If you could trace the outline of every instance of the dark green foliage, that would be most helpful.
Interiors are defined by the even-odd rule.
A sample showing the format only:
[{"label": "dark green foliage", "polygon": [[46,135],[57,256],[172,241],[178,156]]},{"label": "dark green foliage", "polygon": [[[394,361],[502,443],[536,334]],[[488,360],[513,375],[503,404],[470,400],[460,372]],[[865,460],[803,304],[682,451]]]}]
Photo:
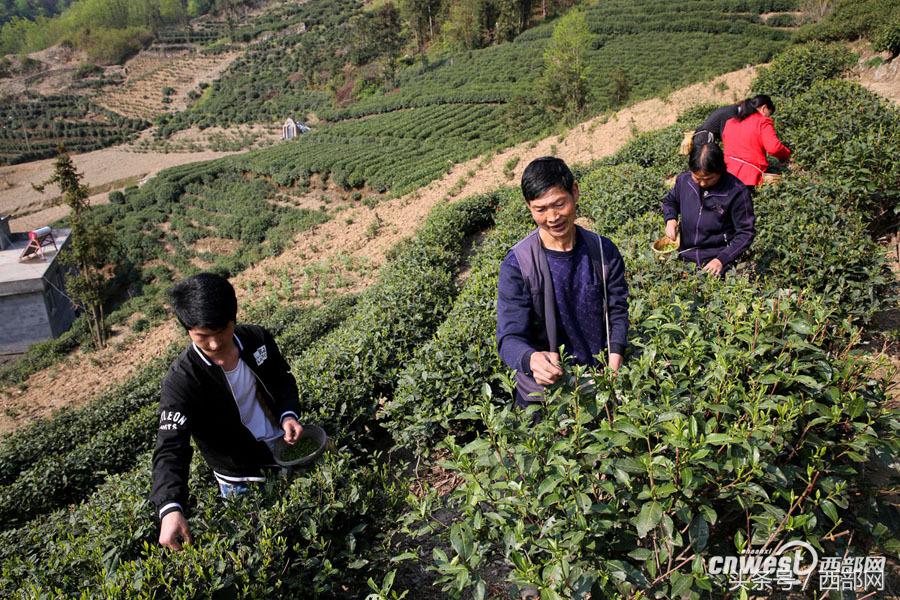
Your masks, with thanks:
[{"label": "dark green foliage", "polygon": [[885,261],[877,244],[868,237],[865,219],[850,207],[840,182],[833,189],[827,184],[818,184],[804,177],[794,176],[775,186],[764,186],[754,198],[754,208],[758,221],[758,234],[753,246],[754,261],[758,272],[774,286],[811,289],[820,296],[824,304],[841,316],[852,316],[866,321],[877,309],[883,308],[889,297],[888,279]]},{"label": "dark green foliage", "polygon": [[769,17],[766,21],[766,25],[773,27],[793,27],[799,24],[796,16],[792,14],[777,14]]},{"label": "dark green foliage", "polygon": [[630,141],[620,150],[611,157],[601,160],[599,164],[608,165],[616,165],[627,163],[650,169],[661,179],[675,175],[687,169],[687,158],[678,152],[683,135],[684,126],[677,124],[658,131],[639,134]]},{"label": "dark green foliage", "polygon": [[471,272],[462,291],[454,302],[444,321],[429,341],[419,347],[397,377],[397,388],[391,401],[386,404],[379,418],[398,444],[416,449],[418,453],[427,454],[444,431],[456,429],[452,419],[477,398],[482,385],[502,368],[496,349],[495,335],[496,323],[495,309],[499,266],[510,247],[530,230],[529,215],[519,190],[502,191],[495,229],[485,240],[471,263]]},{"label": "dark green foliage", "polygon": [[194,544],[177,555],[157,546],[158,525],[146,497],[150,484],[149,455],[139,454],[139,468],[124,476],[113,477],[86,502],[70,511],[59,511],[24,528],[0,534],[4,569],[0,577],[0,595],[76,596],[87,587],[102,597],[137,598],[147,594],[174,597],[305,597],[358,598],[372,567],[359,555],[370,555],[385,524],[397,513],[403,495],[379,461],[355,458],[346,447],[325,455],[290,481],[274,477],[264,488],[225,502],[219,497],[208,469],[196,463],[191,475],[191,488],[194,492],[191,516]]},{"label": "dark green foliage", "polygon": [[44,456],[58,457],[85,443],[113,423],[120,423],[155,400],[154,390],[158,390],[160,381],[169,363],[177,355],[174,347],[169,349],[158,359],[147,365],[131,380],[112,389],[85,407],[64,409],[51,418],[20,429],[4,438],[0,444],[0,484],[12,483],[24,470],[30,469]]},{"label": "dark green foliage", "polygon": [[356,295],[343,295],[318,307],[307,307],[295,305],[281,306],[274,309],[265,304],[256,309],[244,310],[242,321],[263,326],[274,336],[283,355],[289,359],[300,355],[317,339],[323,336],[342,323],[350,314],[358,299]]},{"label": "dark green foliage", "polygon": [[781,99],[792,98],[806,91],[816,82],[840,76],[845,71],[855,62],[855,55],[843,45],[813,42],[790,48],[776,58],[769,67],[761,69],[752,87],[752,94],[766,94]]},{"label": "dark green foliage", "polygon": [[815,84],[805,93],[780,105],[775,117],[778,130],[786,144],[794,150],[792,159],[798,166],[811,173],[818,179],[826,179],[837,194],[835,200],[842,210],[852,207],[864,212],[866,222],[877,224],[885,217],[892,218],[900,197],[900,122],[900,113],[877,95],[854,82],[831,80]]},{"label": "dark green foliage", "polygon": [[[672,598],[687,590],[723,592],[727,582],[708,576],[702,557],[732,553],[749,542],[759,549],[780,524],[782,535],[816,544],[836,525],[866,532],[868,528],[848,514],[863,512],[857,465],[881,450],[896,452],[896,446],[875,436],[892,432],[883,384],[872,382],[851,356],[835,357],[819,345],[836,331],[824,323],[830,316],[816,301],[778,292],[767,294],[737,277],[726,282],[683,276],[675,270],[642,292],[634,343],[642,354],[632,359],[616,379],[571,367],[564,384],[553,389],[536,422],[485,397],[465,414],[485,432],[466,444],[447,439],[450,457],[441,464],[463,478],[463,482],[442,504],[459,516],[441,530],[449,545],[426,561],[438,569],[444,590],[476,589],[483,584],[481,565],[487,557],[503,556],[513,582],[538,586],[546,597],[578,597],[587,590],[613,597],[652,589]],[[799,511],[793,504],[811,484]],[[668,558],[681,555],[672,564],[674,574],[667,571]]]},{"label": "dark green foliage", "polygon": [[885,51],[889,52],[892,58],[900,54],[900,13],[898,13],[892,21],[886,23],[875,30],[872,41],[874,49],[878,51]]},{"label": "dark green foliage", "polygon": [[830,41],[853,40],[863,37],[869,38],[884,25],[895,22],[900,15],[900,6],[892,0],[834,0],[828,13],[819,22],[803,26],[797,33],[797,41],[819,40]]},{"label": "dark green foliage", "polygon": [[652,171],[630,163],[623,163],[615,166],[601,167],[594,170],[580,181],[581,197],[579,204],[580,212],[592,220],[594,231],[607,236],[636,216],[658,208],[665,191],[662,179]]},{"label": "dark green foliage", "polygon": [[118,190],[116,190],[109,193],[108,199],[111,204],[125,204],[125,197],[124,193]]},{"label": "dark green foliage", "polygon": [[34,93],[17,98],[9,97],[0,102],[0,122],[5,124],[0,130],[0,164],[15,164],[55,156],[61,144],[70,152],[84,152],[130,141],[134,139],[139,131],[147,127],[148,123],[138,119],[129,119],[99,107],[83,96],[67,95],[38,96]]},{"label": "dark green foliage", "polygon": [[491,223],[496,202],[493,196],[481,196],[435,209],[415,238],[398,249],[377,285],[360,298],[353,312],[341,326],[319,341],[291,364],[301,391],[301,420],[321,424],[327,431],[341,435],[349,429],[357,429],[373,416],[380,396],[392,394],[398,371],[412,355],[416,347],[427,340],[449,311],[449,301],[457,292],[452,276],[460,264],[464,240]]}]

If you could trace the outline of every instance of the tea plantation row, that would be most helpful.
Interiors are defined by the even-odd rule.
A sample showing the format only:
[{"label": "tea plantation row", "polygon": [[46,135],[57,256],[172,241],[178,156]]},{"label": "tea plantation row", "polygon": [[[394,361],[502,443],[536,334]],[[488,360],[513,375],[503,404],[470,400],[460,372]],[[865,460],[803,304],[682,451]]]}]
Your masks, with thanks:
[{"label": "tea plantation row", "polygon": [[[320,174],[347,188],[368,187],[400,195],[447,173],[451,164],[540,135],[551,128],[558,118],[539,109],[539,77],[551,24],[526,32],[516,41],[478,50],[442,54],[398,69],[392,87],[361,95],[344,107],[335,106],[324,94],[316,75],[334,61],[334,45],[349,35],[349,27],[328,24],[346,19],[359,9],[352,1],[319,11],[315,2],[296,9],[310,12],[307,33],[273,38],[242,58],[186,112],[164,119],[159,134],[165,136],[192,124],[207,126],[301,117],[313,111],[324,123],[292,142],[256,152],[250,160],[252,171],[271,177],[281,185],[307,183],[311,174]],[[767,61],[789,39],[783,31],[752,22],[752,16],[768,10],[792,9],[794,2],[651,3],[636,8],[625,2],[600,3],[588,9],[586,17],[596,35],[586,57],[590,67],[591,109],[594,113],[617,105],[623,95],[630,101],[649,97],[749,64]],[[611,91],[607,85],[614,72],[627,74],[621,90]],[[688,55],[695,57],[689,64],[682,58]],[[655,10],[665,10],[665,14],[656,18]]]},{"label": "tea plantation row", "polygon": [[[0,590],[24,597],[77,595],[85,587],[120,597],[295,594],[360,598],[370,577],[404,587],[431,576],[452,596],[497,592],[497,563],[511,585],[536,584],[545,598],[612,595],[650,588],[651,594],[695,597],[726,584],[705,574],[704,557],[791,538],[806,539],[829,555],[843,554],[845,537],[828,538],[844,528],[854,531],[852,554],[896,553],[898,524],[860,473],[897,452],[897,414],[885,408],[886,385],[854,347],[860,324],[890,295],[883,256],[866,229],[897,198],[887,157],[898,154],[897,111],[854,84],[826,79],[793,100],[779,98],[780,132],[794,144],[797,168],[778,187],[762,188],[755,199],[759,234],[746,266],[723,282],[697,275],[692,267],[655,259],[648,246],[662,228],[657,208],[665,176],[685,168],[676,150],[681,131],[700,122],[696,112],[671,129],[640,137],[613,158],[580,170],[583,214],[624,251],[632,294],[630,355],[619,377],[570,369],[566,384],[554,389],[539,424],[508,410],[510,383],[493,347],[494,309],[498,263],[510,245],[533,226],[516,191],[505,191],[438,208],[414,241],[398,248],[376,286],[360,298],[340,326],[289,360],[303,392],[303,419],[323,423],[341,448],[293,482],[278,482],[234,502],[219,501],[201,460],[195,463],[191,522],[196,544],[175,556],[157,548],[155,519],[147,502],[149,456],[134,448],[135,472],[111,479],[79,506],[47,514],[2,535]],[[463,480],[453,493],[410,496],[409,512],[402,502],[411,486],[412,471],[400,457],[418,459],[418,473],[440,466]],[[494,224],[469,262],[470,270],[458,295],[454,278],[468,236]],[[853,172],[831,140],[840,138],[862,163],[883,165],[883,172]],[[35,452],[32,460],[8,471],[27,480],[30,466],[45,458]],[[845,119],[815,120],[818,110],[833,114],[852,106]],[[426,534],[434,552],[417,551]],[[194,185],[187,177],[171,189]],[[289,308],[275,321],[291,320]],[[436,518],[448,525],[431,531]],[[801,134],[816,126],[822,135]]]},{"label": "tea plantation row", "polygon": [[55,156],[61,143],[71,152],[85,152],[133,140],[139,131],[150,125],[146,121],[126,118],[97,106],[84,97],[72,95],[26,96],[20,99],[8,97],[0,104],[0,122],[3,126],[0,130],[0,165],[24,162]]},{"label": "tea plantation row", "polygon": [[[729,582],[706,574],[707,556],[738,553],[749,545],[771,548],[788,539],[805,539],[826,555],[898,553],[897,517],[865,474],[899,450],[897,410],[887,403],[888,381],[873,375],[874,365],[856,354],[857,327],[890,297],[884,258],[866,228],[879,213],[869,210],[873,198],[897,204],[895,171],[855,171],[851,183],[816,164],[842,152],[824,140],[841,139],[864,164],[899,151],[897,111],[854,83],[823,81],[795,100],[778,99],[786,117],[781,126],[796,151],[798,170],[777,187],[763,188],[755,199],[759,233],[748,270],[731,275],[724,283],[698,275],[693,267],[656,260],[648,246],[662,229],[658,210],[661,176],[684,159],[675,154],[680,126],[640,138],[617,156],[584,175],[581,211],[623,249],[631,288],[632,354],[618,376],[569,368],[564,384],[554,387],[536,422],[507,407],[511,384],[493,352],[477,353],[472,346],[493,344],[493,309],[498,263],[504,248],[530,225],[514,197],[501,207],[519,216],[496,228],[497,249],[486,243],[484,260],[435,336],[407,366],[397,393],[381,415],[398,443],[445,456],[440,468],[462,478],[462,484],[448,497],[433,493],[413,501],[408,530],[422,539],[438,535],[445,543],[420,559],[439,573],[438,582],[449,595],[484,597],[501,560],[510,584],[536,586],[546,598],[627,596],[640,592],[658,597],[723,593]],[[838,110],[847,103],[852,108],[841,122],[813,120],[818,111]],[[831,535],[846,528],[853,532],[854,546]],[[627,164],[636,154],[654,157],[643,166]],[[818,125],[822,135],[798,135]]]}]

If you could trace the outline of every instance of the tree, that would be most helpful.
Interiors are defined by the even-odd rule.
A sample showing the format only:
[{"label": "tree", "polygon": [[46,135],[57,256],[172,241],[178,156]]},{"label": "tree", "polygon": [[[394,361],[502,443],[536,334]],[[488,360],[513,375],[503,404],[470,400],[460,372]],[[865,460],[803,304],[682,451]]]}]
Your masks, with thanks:
[{"label": "tree", "polygon": [[482,47],[484,43],[485,33],[483,23],[484,4],[483,0],[459,0],[451,4],[447,20],[442,27],[442,35],[452,47],[470,50]]},{"label": "tree", "polygon": [[115,267],[110,264],[113,247],[112,237],[107,228],[91,222],[87,218],[89,190],[81,181],[83,175],[77,172],[68,154],[60,147],[52,177],[33,188],[42,193],[48,184],[57,184],[62,194],[62,202],[70,208],[69,222],[71,226],[71,233],[67,251],[58,257],[63,265],[75,271],[68,276],[66,286],[70,299],[77,308],[86,314],[93,342],[97,348],[106,346],[106,330],[104,306],[108,298],[110,285]]},{"label": "tree", "polygon": [[434,38],[436,21],[441,4],[440,0],[400,0],[400,10],[401,14],[408,24],[409,29],[414,33],[419,51],[423,51],[428,42]]},{"label": "tree", "polygon": [[590,71],[586,61],[585,49],[591,45],[591,35],[584,15],[579,9],[574,9],[561,18],[554,28],[551,39],[544,53],[544,69],[540,81],[543,105],[551,110],[572,116],[580,112],[589,100],[588,76]]}]

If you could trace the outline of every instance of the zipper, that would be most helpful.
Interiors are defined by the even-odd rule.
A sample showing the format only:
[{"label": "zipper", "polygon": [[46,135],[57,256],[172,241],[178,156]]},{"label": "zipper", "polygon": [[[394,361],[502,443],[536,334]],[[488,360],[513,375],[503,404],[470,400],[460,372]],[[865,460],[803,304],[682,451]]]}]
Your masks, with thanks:
[{"label": "zipper", "polygon": [[699,186],[696,186],[695,191],[698,197],[699,211],[697,221],[695,227],[695,236],[693,241],[696,246],[695,259],[698,266],[700,266],[699,247],[698,243],[699,233],[699,229],[700,221],[702,217],[703,209],[703,202]]}]

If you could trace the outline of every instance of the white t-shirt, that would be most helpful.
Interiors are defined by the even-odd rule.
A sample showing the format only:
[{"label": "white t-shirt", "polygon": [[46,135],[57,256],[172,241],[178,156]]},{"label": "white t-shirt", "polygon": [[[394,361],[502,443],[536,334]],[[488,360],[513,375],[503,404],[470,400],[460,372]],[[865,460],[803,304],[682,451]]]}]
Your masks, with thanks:
[{"label": "white t-shirt", "polygon": [[257,378],[243,360],[239,359],[238,364],[233,370],[224,372],[233,393],[242,422],[254,436],[258,440],[269,442],[283,435],[283,431],[275,426],[266,415],[257,397]]}]

